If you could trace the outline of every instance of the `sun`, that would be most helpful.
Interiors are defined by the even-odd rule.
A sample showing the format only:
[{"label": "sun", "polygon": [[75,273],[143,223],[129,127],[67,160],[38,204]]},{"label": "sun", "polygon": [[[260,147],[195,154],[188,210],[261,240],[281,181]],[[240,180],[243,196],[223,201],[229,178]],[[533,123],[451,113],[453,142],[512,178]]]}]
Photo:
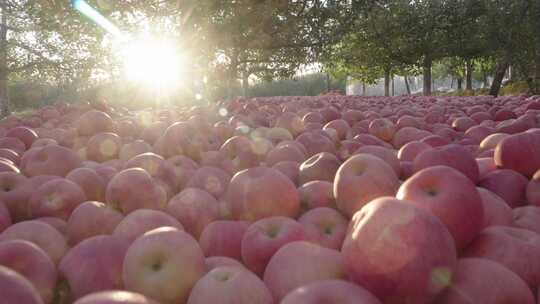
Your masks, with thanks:
[{"label": "sun", "polygon": [[179,86],[184,77],[185,66],[186,62],[184,56],[178,49],[175,43],[167,40],[149,39],[140,39],[126,44],[121,50],[123,63],[125,72],[128,79],[137,83],[154,89],[167,90],[172,89]]}]

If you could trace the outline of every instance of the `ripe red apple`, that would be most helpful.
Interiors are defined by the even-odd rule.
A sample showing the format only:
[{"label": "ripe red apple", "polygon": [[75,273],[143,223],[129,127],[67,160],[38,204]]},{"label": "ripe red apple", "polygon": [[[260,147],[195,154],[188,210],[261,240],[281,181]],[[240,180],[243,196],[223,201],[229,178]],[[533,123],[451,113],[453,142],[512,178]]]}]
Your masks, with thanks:
[{"label": "ripe red apple", "polygon": [[457,248],[460,249],[467,245],[483,228],[484,220],[483,216],[484,214],[482,200],[474,184],[464,175],[458,171],[450,167],[444,166],[435,166],[421,170],[402,184],[396,196],[399,200],[404,200],[420,208],[431,212],[441,220],[446,226],[453,237]]},{"label": "ripe red apple", "polygon": [[342,248],[342,252],[350,279],[370,291],[385,303],[428,303],[451,283],[451,279],[456,263],[456,250],[452,237],[442,222],[429,212],[416,207],[408,202],[402,202],[393,198],[381,198],[371,202],[355,214],[349,226],[348,232]]},{"label": "ripe red apple", "polygon": [[95,170],[88,168],[78,168],[71,171],[66,177],[66,179],[75,183],[83,190],[87,200],[93,201],[97,201],[101,202],[105,201],[105,189],[106,185],[101,176],[97,174]]},{"label": "ripe red apple", "polygon": [[45,223],[49,225],[54,228],[63,235],[65,236],[67,231],[67,222],[62,219],[55,217],[41,217],[34,220]]},{"label": "ripe red apple", "polygon": [[526,199],[529,204],[537,206],[540,206],[540,170],[538,170],[533,176],[529,182],[528,182],[526,190]]},{"label": "ripe red apple", "polygon": [[8,149],[1,148],[0,151],[0,157],[2,157],[11,160],[15,165],[19,165],[20,161],[20,157],[19,154],[12,150]]},{"label": "ripe red apple", "polygon": [[39,148],[33,148],[27,151],[22,157],[20,165],[20,169],[26,176],[31,177],[41,175],[47,175],[66,176],[71,171],[81,165],[82,160],[76,153],[70,149],[60,146],[51,145]]},{"label": "ripe red apple", "polygon": [[142,140],[135,140],[135,141],[125,144],[122,146],[119,152],[119,159],[125,161],[127,161],[138,155],[145,153],[152,152],[152,146],[150,145],[146,142]]},{"label": "ripe red apple", "polygon": [[196,240],[185,232],[169,227],[163,227],[148,232],[141,236],[129,247],[124,260],[123,269],[123,279],[126,289],[140,293],[161,303],[186,303],[191,290],[206,271],[204,255]]},{"label": "ripe red apple", "polygon": [[14,151],[18,154],[21,155],[26,151],[26,147],[24,143],[20,139],[13,137],[3,137],[1,138],[0,139],[0,148],[5,149],[9,149]]},{"label": "ripe red apple", "polygon": [[348,224],[348,220],[335,209],[320,207],[308,211],[301,216],[298,221],[304,228],[310,240],[318,244],[323,247],[339,250],[341,247],[346,234]]},{"label": "ripe red apple", "polygon": [[209,272],[214,269],[219,267],[228,266],[240,267],[244,268],[243,264],[237,260],[232,258],[220,256],[212,256],[214,257],[209,257],[205,258],[205,261],[207,272]]},{"label": "ripe red apple", "polygon": [[388,119],[384,118],[380,118],[372,121],[369,125],[369,130],[368,128],[369,133],[375,136],[384,141],[389,142],[392,140],[396,131],[396,127],[392,121]]},{"label": "ripe red apple", "polygon": [[225,199],[229,205],[233,218],[240,220],[255,221],[264,217],[279,216],[295,217],[299,211],[300,203],[298,193],[294,184],[287,177],[277,170],[265,167],[255,167],[237,173],[230,182]]},{"label": "ripe red apple", "polygon": [[107,185],[106,192],[106,203],[116,209],[122,210],[126,214],[132,211],[143,208],[150,209],[164,209],[166,205],[167,195],[166,190],[155,182],[149,174],[144,169],[138,168],[130,168],[122,171],[116,174]]},{"label": "ripe red apple", "polygon": [[540,167],[540,131],[536,130],[513,135],[502,140],[495,149],[495,162],[499,168],[510,169],[518,172],[530,178]]},{"label": "ripe red apple", "polygon": [[72,212],[67,223],[66,234],[69,244],[74,245],[86,239],[94,236],[112,234],[117,225],[122,221],[123,215],[118,211],[111,208],[103,203],[93,201],[89,201],[81,204]]},{"label": "ripe red apple", "polygon": [[281,302],[281,304],[308,304],[329,303],[352,304],[356,304],[360,303],[365,304],[381,304],[381,302],[367,290],[360,286],[343,280],[326,280],[324,281],[319,281],[302,286],[290,292]]},{"label": "ripe red apple", "polygon": [[296,137],[304,131],[304,124],[301,118],[297,115],[291,112],[285,112],[278,117],[274,127],[283,128],[289,131],[292,135]]},{"label": "ripe red apple", "polygon": [[540,234],[540,207],[534,206],[523,206],[525,207],[520,207],[513,209],[513,226],[519,228],[526,229]]},{"label": "ripe red apple", "polygon": [[0,201],[0,233],[3,231],[12,224],[12,220],[9,211],[3,202]]},{"label": "ripe red apple", "polygon": [[535,302],[532,292],[521,278],[511,271],[499,264],[486,259],[470,258],[458,260],[456,271],[452,280],[452,284],[438,297],[436,303],[447,304],[474,303],[513,303],[534,304]]},{"label": "ripe red apple", "polygon": [[481,198],[484,211],[484,223],[483,228],[490,226],[511,226],[513,221],[512,209],[506,204],[504,200],[494,193],[488,190],[483,188],[477,187],[478,192]]},{"label": "ripe red apple", "polygon": [[292,145],[278,145],[268,152],[265,163],[269,166],[272,166],[282,161],[295,161],[301,164],[307,158],[303,151],[296,146]]},{"label": "ripe red apple", "polygon": [[11,269],[0,265],[0,290],[2,290],[2,301],[5,303],[32,304],[44,304],[38,292],[34,287],[31,282],[15,271],[11,270]]},{"label": "ripe red apple", "polygon": [[156,302],[140,294],[126,291],[119,291],[105,291],[93,293],[83,297],[74,302],[74,304],[157,304]]},{"label": "ripe red apple", "polygon": [[187,187],[198,188],[206,191],[211,194],[217,199],[221,198],[226,193],[228,185],[231,180],[231,176],[223,170],[215,167],[201,167],[195,171],[186,186]]},{"label": "ripe red apple", "polygon": [[32,221],[25,221],[14,224],[3,231],[0,235],[0,241],[17,240],[25,240],[35,244],[43,250],[51,259],[56,265],[67,251],[68,247],[66,240],[62,234],[50,225],[39,221],[34,220]]},{"label": "ripe red apple", "polygon": [[172,227],[180,230],[184,230],[182,224],[172,216],[162,211],[147,209],[138,209],[128,214],[121,220],[113,231],[113,235],[125,239],[129,243],[131,243],[140,236],[151,230],[162,227]]},{"label": "ripe red apple", "polygon": [[122,276],[122,269],[124,258],[129,246],[128,242],[120,238],[112,236],[101,235],[86,239],[70,249],[62,259],[58,268],[61,274],[67,281],[69,285],[71,297],[73,300],[94,292],[118,289],[123,289]]},{"label": "ripe red apple", "polygon": [[26,149],[28,149],[32,146],[33,142],[37,140],[38,138],[38,134],[33,130],[29,128],[20,126],[21,127],[16,127],[11,129],[7,132],[5,136],[8,137],[18,138],[20,140],[25,144]]},{"label": "ripe red apple", "polygon": [[333,141],[328,137],[314,131],[309,132],[305,132],[300,135],[296,139],[296,141],[303,145],[306,149],[307,153],[306,157],[310,157],[318,153],[327,152],[331,153],[335,155],[337,150],[335,145]]},{"label": "ripe red apple", "polygon": [[313,181],[304,184],[298,188],[298,192],[300,197],[301,208],[303,211],[308,210],[319,207],[327,207],[336,208],[335,200],[333,192],[333,183],[325,181]]},{"label": "ripe red apple", "polygon": [[67,220],[74,209],[87,199],[82,189],[75,183],[63,178],[58,178],[47,182],[38,187],[29,199],[29,214],[31,218],[50,216],[58,217],[62,219]]},{"label": "ripe red apple", "polygon": [[414,161],[414,160],[418,155],[424,151],[432,148],[431,146],[423,142],[419,141],[411,141],[400,148],[398,152],[398,156],[399,160],[404,161]]},{"label": "ripe red apple", "polygon": [[301,224],[294,220],[286,217],[275,216],[261,219],[251,224],[245,232],[242,239],[241,246],[241,250],[242,260],[248,269],[261,277],[271,257],[282,247],[286,244],[295,241],[308,240],[308,236]]},{"label": "ripe red apple", "polygon": [[510,136],[509,134],[503,133],[495,133],[485,137],[480,144],[480,150],[483,151],[489,150],[491,149],[495,149],[498,144],[504,139]]},{"label": "ripe red apple", "polygon": [[103,132],[109,132],[113,130],[113,121],[111,117],[107,114],[103,112],[95,110],[91,110],[83,114],[79,118],[75,123],[76,128],[79,135],[86,136],[91,136],[98,133]]},{"label": "ripe red apple", "polygon": [[204,190],[193,188],[187,188],[172,198],[168,203],[167,208],[167,212],[179,221],[184,227],[187,232],[191,234],[194,238],[198,239],[200,235],[206,226],[220,217],[220,212],[218,202],[214,197]]},{"label": "ripe red apple", "polygon": [[219,220],[208,224],[202,232],[199,241],[199,243],[206,257],[217,256],[223,256],[232,258],[240,261],[242,260],[241,245],[243,237],[250,224],[244,221],[233,221]]},{"label": "ripe red apple", "polygon": [[525,205],[526,203],[525,194],[528,181],[524,176],[512,170],[506,169],[499,169],[489,173],[480,181],[479,186],[493,192],[502,198],[509,206],[513,208]]},{"label": "ripe red apple", "polygon": [[472,182],[476,184],[479,178],[479,171],[478,166],[472,154],[463,147],[464,146],[452,144],[427,150],[418,155],[413,162],[414,171],[416,172],[429,167],[441,165],[451,167],[459,171],[468,177]]},{"label": "ripe red apple", "polygon": [[540,235],[534,232],[528,230],[517,228],[501,226],[492,226],[483,230],[464,252],[464,257],[475,257],[487,259],[497,262],[501,264],[517,274],[528,284],[531,289],[536,290],[540,282]]},{"label": "ripe red apple", "polygon": [[[353,156],[343,163],[337,172],[334,183],[334,195],[336,199],[336,203],[339,210],[349,217],[359,210],[370,201],[378,197],[395,195],[399,186],[399,180],[392,168],[380,158],[366,154],[358,154]],[[357,186],[362,184],[362,188]]]},{"label": "ripe red apple", "polygon": [[86,145],[86,150],[87,158],[99,162],[105,162],[105,161],[118,158],[119,153],[122,146],[122,140],[117,134],[113,133],[98,133],[89,139]]},{"label": "ripe red apple", "polygon": [[167,161],[160,156],[154,153],[146,153],[140,154],[132,158],[125,163],[124,169],[133,168],[141,168],[147,171],[152,177],[160,180],[165,183],[172,192],[175,193],[179,185],[179,180],[177,174],[176,168],[172,163]]},{"label": "ripe red apple", "polygon": [[22,275],[31,282],[40,295],[44,303],[50,303],[53,298],[53,294],[57,279],[57,273],[55,265],[46,253],[36,245],[30,242],[21,240],[13,240],[9,241],[0,242],[0,265],[8,267]]},{"label": "ripe red apple", "polygon": [[396,151],[391,149],[379,146],[370,145],[366,145],[361,147],[353,153],[356,154],[367,154],[375,156],[381,159],[387,163],[394,171],[397,177],[401,175],[401,168],[399,159],[398,159]]},{"label": "ripe red apple", "polygon": [[302,185],[308,182],[317,180],[328,181],[333,182],[335,174],[342,162],[333,154],[326,152],[322,152],[314,155],[302,163],[299,169],[299,183]]},{"label": "ripe red apple", "polygon": [[331,279],[342,279],[346,277],[342,254],[338,251],[326,248],[304,241],[295,241],[280,248],[271,258],[264,273],[264,282],[271,292],[277,303],[291,291],[299,287],[313,282]]},{"label": "ripe red apple", "polygon": [[204,276],[196,283],[191,292],[187,304],[194,304],[219,303],[226,304],[273,304],[273,299],[270,292],[263,282],[254,274],[242,267],[226,266],[213,269]]}]

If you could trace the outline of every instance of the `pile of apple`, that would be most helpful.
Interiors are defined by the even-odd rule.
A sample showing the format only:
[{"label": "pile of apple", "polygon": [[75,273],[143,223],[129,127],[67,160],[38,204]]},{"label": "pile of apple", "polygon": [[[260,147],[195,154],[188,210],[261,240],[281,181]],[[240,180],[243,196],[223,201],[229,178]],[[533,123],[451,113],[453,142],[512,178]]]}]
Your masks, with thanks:
[{"label": "pile of apple", "polygon": [[540,96],[485,97],[356,97],[331,95],[312,97],[283,97],[238,99],[207,106],[179,107],[134,111],[102,104],[57,104],[43,108],[26,118],[11,116],[0,121],[0,303],[19,304],[49,303],[104,304],[124,303],[205,304],[309,304],[330,303],[353,304],[422,304],[427,303],[540,304]]}]

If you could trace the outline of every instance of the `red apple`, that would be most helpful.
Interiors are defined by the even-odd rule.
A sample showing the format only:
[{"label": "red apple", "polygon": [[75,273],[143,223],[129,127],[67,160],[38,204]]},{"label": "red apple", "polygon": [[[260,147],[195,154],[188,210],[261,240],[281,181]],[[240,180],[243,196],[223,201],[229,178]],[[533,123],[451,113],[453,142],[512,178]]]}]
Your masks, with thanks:
[{"label": "red apple", "polygon": [[537,206],[540,206],[540,170],[538,170],[533,176],[529,182],[528,182],[526,190],[526,199],[529,204]]},{"label": "red apple", "polygon": [[300,201],[302,210],[308,210],[319,207],[329,207],[336,208],[335,200],[333,192],[333,183],[325,181],[312,181],[302,185],[298,188],[298,192],[300,197]]},{"label": "red apple", "polygon": [[232,258],[220,256],[214,256],[212,257],[207,257],[205,260],[206,268],[208,272],[209,272],[214,269],[219,267],[228,266],[240,267],[244,268],[243,264],[237,260]]},{"label": "red apple", "polygon": [[179,230],[183,230],[182,224],[172,216],[162,211],[147,209],[138,209],[125,216],[118,224],[113,231],[113,235],[125,239],[129,243],[131,243],[140,236],[151,230],[162,227],[172,227]]},{"label": "red apple", "polygon": [[204,190],[211,194],[218,199],[222,197],[226,193],[228,185],[231,180],[231,176],[223,170],[215,167],[201,167],[195,171],[186,186],[188,187],[197,188]]},{"label": "red apple", "polygon": [[67,220],[74,209],[86,200],[86,197],[82,189],[75,183],[63,178],[58,178],[47,182],[38,187],[29,199],[30,217],[33,218],[48,216],[52,216]]},{"label": "red apple", "polygon": [[169,227],[163,227],[148,232],[140,237],[128,248],[123,265],[123,279],[126,289],[140,293],[161,303],[186,303],[191,290],[206,271],[204,255],[196,240],[185,232]]},{"label": "red apple", "polygon": [[399,160],[404,161],[414,161],[415,158],[424,151],[432,148],[431,146],[423,142],[419,141],[411,141],[403,146],[399,149],[398,156]]},{"label": "red apple", "polygon": [[122,289],[123,285],[122,280],[122,268],[125,255],[129,245],[126,241],[114,236],[109,236],[101,235],[86,239],[70,249],[62,259],[58,268],[61,274],[68,282],[72,299],[77,299],[90,293],[107,290]]},{"label": "red apple", "polygon": [[115,159],[118,157],[120,150],[122,146],[122,140],[117,134],[113,133],[98,133],[89,139],[86,145],[86,151],[88,159],[93,160],[99,162],[104,162],[108,160]]},{"label": "red apple", "polygon": [[308,236],[304,230],[303,226],[296,221],[286,217],[275,216],[261,219],[250,225],[243,236],[241,244],[241,251],[242,259],[246,267],[258,275],[262,275],[271,257],[282,247],[286,244],[294,241],[307,240]]},{"label": "red apple", "polygon": [[540,207],[534,206],[523,206],[525,207],[520,207],[513,209],[513,226],[519,228],[526,229],[540,234]]},{"label": "red apple", "polygon": [[540,167],[540,130],[533,131],[516,134],[502,140],[495,149],[495,162],[499,168],[510,169],[518,172],[526,176],[531,177]]},{"label": "red apple", "polygon": [[[385,196],[394,195],[399,187],[399,180],[392,168],[380,158],[366,154],[358,154],[353,156],[343,163],[337,172],[334,183],[334,195],[336,199],[336,203],[339,210],[349,217],[359,210],[370,201],[378,197]],[[362,188],[357,186],[362,184]]]},{"label": "red apple", "polygon": [[134,141],[126,144],[122,146],[119,152],[119,158],[120,160],[127,161],[140,154],[151,152],[152,152],[152,146],[142,140],[136,140]]},{"label": "red apple", "polygon": [[287,177],[277,170],[265,167],[255,167],[237,173],[230,182],[225,199],[229,205],[234,218],[240,220],[255,221],[264,217],[277,216],[282,216],[295,217],[299,211],[300,203],[298,194],[295,185]]},{"label": "red apple", "polygon": [[217,256],[223,256],[232,258],[241,261],[242,257],[241,250],[241,245],[243,237],[250,224],[248,222],[240,221],[231,221],[219,220],[208,224],[202,232],[199,241],[199,243],[206,257]]},{"label": "red apple", "polygon": [[7,132],[5,136],[7,137],[11,137],[16,138],[22,141],[25,145],[26,149],[28,149],[32,146],[33,142],[37,140],[38,138],[38,134],[33,130],[29,128],[20,126],[22,127],[16,127],[11,129]]},{"label": "red apple", "polygon": [[113,209],[103,203],[93,201],[89,201],[81,204],[72,212],[67,223],[66,232],[68,242],[73,245],[77,244],[86,239],[94,236],[112,234],[117,225],[122,221],[123,216],[120,212]]},{"label": "red apple", "polygon": [[379,300],[368,291],[362,287],[343,280],[327,280],[323,281],[319,281],[302,286],[290,292],[281,302],[281,304],[308,304],[329,303],[352,304],[382,304]]},{"label": "red apple", "polygon": [[396,131],[396,127],[393,122],[388,119],[384,118],[380,118],[372,121],[369,125],[369,133],[375,136],[384,141],[389,142],[392,140],[394,135]]},{"label": "red apple", "polygon": [[341,161],[333,154],[327,152],[323,152],[314,155],[302,163],[300,167],[299,178],[300,184],[304,184],[308,182],[316,180],[329,181],[333,181],[336,172],[341,164]]},{"label": "red apple", "polygon": [[342,254],[338,251],[326,248],[304,241],[297,241],[288,244],[282,247],[273,255],[268,264],[264,273],[264,282],[271,292],[276,303],[280,301],[290,292],[297,288],[313,282],[332,279],[342,279],[346,278],[345,269]]},{"label": "red apple", "polygon": [[31,304],[44,304],[38,292],[32,284],[31,282],[15,271],[11,270],[11,269],[0,265],[0,290],[2,290],[2,300],[4,303]]},{"label": "red apple", "polygon": [[113,121],[111,117],[107,114],[103,112],[95,110],[92,110],[87,112],[80,116],[76,123],[76,127],[78,135],[86,136],[90,136],[102,132],[109,132],[113,130]]},{"label": "red apple", "polygon": [[407,202],[402,202],[393,198],[381,198],[371,202],[355,214],[349,226],[348,232],[342,248],[342,252],[350,279],[370,291],[385,303],[430,303],[438,293],[442,291],[451,283],[451,279],[456,263],[456,250],[452,237],[443,223],[430,213],[414,206]]},{"label": "red apple", "polygon": [[335,209],[320,207],[308,211],[301,216],[298,221],[304,228],[311,241],[315,242],[323,247],[339,250],[341,247],[346,234],[348,224],[348,220]]},{"label": "red apple", "polygon": [[478,187],[477,189],[479,194],[481,198],[484,211],[484,223],[483,227],[485,228],[489,226],[511,226],[513,221],[512,209],[506,204],[504,200],[494,193],[486,189]]},{"label": "red apple", "polygon": [[105,291],[93,293],[83,297],[74,302],[74,304],[157,304],[156,302],[140,294],[126,291],[121,291]]},{"label": "red apple", "polygon": [[105,201],[105,189],[106,185],[101,176],[99,176],[95,170],[88,168],[78,168],[71,171],[66,177],[66,179],[75,183],[83,190],[87,200],[93,201],[97,201],[101,202]]},{"label": "red apple", "polygon": [[427,150],[418,155],[413,162],[414,171],[416,172],[429,167],[441,165],[451,167],[459,171],[468,177],[473,183],[477,183],[479,178],[479,171],[478,166],[472,154],[462,146],[453,144],[445,146]]},{"label": "red apple", "polygon": [[41,175],[47,175],[66,176],[71,171],[81,165],[82,160],[75,152],[67,148],[59,146],[52,145],[39,148],[33,148],[25,153],[22,157],[20,167],[21,170],[26,176],[31,177]]},{"label": "red apple", "polygon": [[522,175],[513,170],[503,169],[499,169],[489,173],[480,181],[479,186],[493,192],[502,198],[509,206],[513,208],[525,205],[525,196],[528,180]]},{"label": "red apple", "polygon": [[270,304],[274,303],[270,292],[263,282],[256,275],[241,267],[222,266],[214,269],[209,272],[198,281],[193,288],[188,299],[187,304],[205,304],[210,303],[233,304]]},{"label": "red apple", "polygon": [[396,176],[400,176],[401,172],[401,168],[399,159],[398,159],[396,151],[391,149],[379,146],[367,145],[361,147],[353,153],[356,154],[367,154],[375,156],[381,159],[387,163],[393,169],[396,174]]},{"label": "red apple", "polygon": [[434,166],[420,171],[414,175],[402,184],[396,196],[399,200],[404,200],[420,208],[431,212],[441,220],[446,226],[453,237],[457,248],[460,249],[467,245],[483,228],[484,220],[484,214],[482,200],[474,184],[464,175],[458,171],[450,167],[444,166]]}]

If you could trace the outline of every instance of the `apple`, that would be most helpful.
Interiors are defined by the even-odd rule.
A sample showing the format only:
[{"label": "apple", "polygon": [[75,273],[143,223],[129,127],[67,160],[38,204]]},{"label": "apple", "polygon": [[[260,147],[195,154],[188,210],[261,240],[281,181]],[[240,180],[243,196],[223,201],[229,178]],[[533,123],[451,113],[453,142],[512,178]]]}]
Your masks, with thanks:
[{"label": "apple", "polygon": [[295,241],[287,244],[280,248],[271,258],[264,273],[264,282],[271,292],[276,303],[282,300],[288,293],[297,288],[313,282],[332,279],[342,279],[346,278],[346,273],[343,258],[340,252],[335,250],[322,247],[306,241]]},{"label": "apple", "polygon": [[208,224],[202,232],[199,239],[199,243],[206,257],[217,256],[223,256],[232,258],[241,261],[242,259],[242,250],[241,244],[244,235],[250,225],[248,222],[242,221],[235,221],[219,220]]},{"label": "apple", "polygon": [[390,197],[375,199],[355,214],[351,222],[341,251],[343,255],[346,269],[351,280],[370,291],[384,303],[428,303],[449,285],[456,265],[456,250],[453,239],[447,228],[439,219],[429,212],[421,209],[408,202],[404,202]]},{"label": "apple", "polygon": [[479,171],[478,166],[472,154],[460,145],[452,144],[444,146],[426,150],[421,153],[414,159],[413,166],[415,172],[416,172],[429,167],[441,165],[451,167],[459,171],[468,177],[475,185],[479,179]]},{"label": "apple", "polygon": [[75,126],[79,135],[86,136],[91,136],[98,133],[103,132],[109,132],[113,130],[113,121],[111,117],[107,114],[103,112],[95,110],[92,110],[87,112],[80,116],[78,120],[75,122]]},{"label": "apple", "polygon": [[51,259],[56,265],[68,250],[68,246],[65,237],[57,230],[48,224],[35,220],[31,221],[25,221],[14,224],[3,231],[0,235],[0,242],[11,240],[25,240],[35,244],[43,250]]},{"label": "apple", "polygon": [[384,141],[389,142],[392,140],[394,135],[396,131],[396,127],[392,121],[388,119],[384,118],[380,118],[372,121],[369,125],[369,130],[368,128],[369,133],[375,136]]},{"label": "apple", "polygon": [[[192,290],[187,303],[192,304],[220,303],[225,304],[270,304],[274,303],[270,292],[263,282],[254,274],[242,267],[225,266],[215,268],[202,277],[195,285]],[[242,290],[242,292],[237,291]]]},{"label": "apple", "polygon": [[419,141],[411,141],[400,148],[398,152],[398,156],[399,160],[404,161],[410,161],[412,162],[418,155],[424,151],[432,148],[431,146],[423,142]]},{"label": "apple", "polygon": [[169,227],[163,227],[148,232],[141,236],[128,248],[123,265],[123,281],[126,289],[140,293],[161,303],[185,303],[189,296],[190,292],[199,279],[203,277],[206,271],[204,255],[197,241],[185,232]]},{"label": "apple", "polygon": [[[358,154],[353,156],[341,165],[336,174],[334,184],[334,195],[336,199],[336,204],[339,210],[349,217],[359,210],[370,201],[378,197],[393,195],[397,192],[399,185],[399,181],[393,169],[385,162],[378,157],[367,154]],[[362,184],[362,188],[357,186]]]},{"label": "apple", "polygon": [[152,146],[150,145],[146,142],[142,140],[135,140],[122,146],[119,152],[119,159],[127,162],[129,160],[138,155],[145,153],[152,152]]},{"label": "apple", "polygon": [[76,153],[70,149],[60,146],[51,145],[38,148],[33,148],[27,151],[22,157],[20,167],[21,170],[26,176],[31,177],[41,175],[52,175],[64,177],[71,171],[81,165],[82,160]]},{"label": "apple", "polygon": [[218,202],[214,197],[204,190],[193,188],[187,188],[175,196],[168,202],[167,209],[167,213],[171,215],[179,221],[184,227],[187,232],[191,234],[194,238],[198,239],[200,235],[206,226],[220,217],[220,212]]},{"label": "apple", "polygon": [[506,138],[499,142],[495,149],[495,162],[499,168],[510,169],[518,172],[530,178],[540,167],[540,130],[535,130],[516,134]]},{"label": "apple", "polygon": [[308,236],[305,231],[303,226],[295,220],[285,217],[275,216],[261,219],[250,225],[243,235],[241,243],[241,252],[242,260],[248,269],[261,277],[271,257],[282,247],[286,244],[295,241],[308,240]]},{"label": "apple", "polygon": [[0,201],[0,233],[3,231],[12,224],[12,220],[9,211],[3,202]]},{"label": "apple", "polygon": [[484,211],[484,223],[483,228],[490,226],[511,226],[513,221],[512,209],[506,204],[504,200],[494,193],[488,190],[483,188],[477,187],[477,190],[481,198]]},{"label": "apple", "polygon": [[27,127],[19,126],[21,127],[16,127],[9,130],[5,135],[7,137],[11,137],[16,138],[22,141],[27,149],[28,149],[32,146],[33,142],[37,140],[38,138],[38,134],[33,130]]},{"label": "apple", "polygon": [[431,212],[441,220],[446,226],[453,237],[457,248],[459,249],[463,248],[483,229],[484,219],[484,213],[482,200],[474,184],[464,175],[460,172],[450,167],[444,166],[434,166],[422,170],[418,172],[402,184],[395,198],[406,201],[420,208]]},{"label": "apple", "polygon": [[147,209],[156,209],[160,210],[165,208],[167,200],[167,194],[165,189],[155,182],[153,178],[144,169],[138,168],[126,169],[116,174],[109,182],[106,189],[106,203],[116,209],[120,210],[126,214],[138,209],[146,208]]},{"label": "apple", "polygon": [[103,202],[105,199],[105,189],[106,185],[103,179],[95,170],[88,168],[78,168],[71,171],[66,177],[66,179],[75,183],[83,190],[87,200]]},{"label": "apple", "polygon": [[21,155],[26,151],[26,146],[23,141],[17,138],[13,137],[3,137],[1,138],[0,139],[0,148],[4,149],[8,149],[12,150],[18,154]]},{"label": "apple", "polygon": [[538,170],[533,176],[529,182],[528,183],[526,189],[526,199],[529,204],[537,206],[540,206],[540,170]]},{"label": "apple", "polygon": [[67,231],[67,223],[65,220],[55,217],[41,217],[34,220],[45,223],[49,225],[54,228],[63,235],[65,236]]},{"label": "apple", "polygon": [[21,240],[12,240],[8,241],[0,242],[0,265],[8,267],[22,275],[31,282],[40,295],[44,303],[50,303],[53,298],[53,293],[57,279],[57,273],[55,265],[47,254],[36,245],[30,242]]},{"label": "apple", "polygon": [[309,210],[298,219],[298,221],[304,228],[310,240],[320,245],[320,246],[332,249],[339,250],[341,247],[347,231],[348,221],[344,216],[334,209],[324,207],[320,207]]},{"label": "apple", "polygon": [[120,238],[112,236],[101,235],[88,238],[79,243],[70,249],[62,259],[58,268],[63,278],[66,279],[70,289],[70,295],[73,300],[94,292],[118,289],[123,289],[122,274],[123,261],[129,246],[128,242]]},{"label": "apple", "polygon": [[301,117],[300,117],[294,113],[290,112],[285,112],[278,117],[274,127],[283,128],[289,131],[292,135],[296,137],[304,131],[304,123]]},{"label": "apple", "polygon": [[138,209],[126,215],[118,224],[112,233],[113,235],[124,239],[131,243],[138,237],[151,230],[162,227],[172,227],[182,231],[184,228],[180,222],[170,215],[162,211],[147,209]]},{"label": "apple", "polygon": [[375,156],[381,159],[389,165],[393,169],[396,174],[396,176],[400,176],[401,172],[401,168],[399,159],[398,159],[396,151],[391,149],[379,146],[370,145],[366,145],[361,147],[353,153],[356,154],[367,154]]},{"label": "apple", "polygon": [[335,155],[337,151],[334,142],[328,137],[314,131],[309,132],[305,132],[300,135],[296,138],[296,141],[301,144],[305,147],[307,152],[305,156],[310,157],[318,153],[327,152],[331,153]]},{"label": "apple", "polygon": [[81,204],[72,212],[68,220],[66,230],[66,234],[69,244],[74,245],[84,240],[94,236],[111,234],[124,217],[120,212],[109,207],[106,204],[94,201],[89,201]]},{"label": "apple", "polygon": [[540,234],[540,207],[536,206],[526,206],[522,207],[519,207],[512,210],[513,214],[513,226],[519,228],[526,229]]},{"label": "apple", "polygon": [[120,150],[122,146],[122,140],[117,134],[113,133],[98,133],[91,137],[88,141],[86,145],[86,151],[88,159],[93,160],[99,162],[104,162],[108,160],[115,159],[118,157]]},{"label": "apple", "polygon": [[333,183],[325,181],[312,181],[302,185],[297,189],[300,197],[301,208],[303,211],[308,210],[319,207],[329,207],[334,208],[336,207],[335,200],[333,192]]},{"label": "apple", "polygon": [[10,160],[16,165],[18,165],[20,161],[20,155],[16,152],[12,150],[8,149],[2,148],[0,150],[0,157],[2,157]]},{"label": "apple", "polygon": [[11,269],[0,265],[0,290],[2,290],[2,301],[5,303],[30,304],[42,304],[44,303],[37,291],[30,281],[15,271],[11,270]]},{"label": "apple", "polygon": [[382,304],[374,295],[362,287],[343,280],[326,280],[324,281],[319,281],[302,286],[290,292],[281,302],[281,304],[306,304],[329,303],[352,304]]},{"label": "apple", "polygon": [[266,156],[265,162],[267,166],[272,166],[282,161],[294,161],[300,163],[304,162],[306,158],[305,153],[301,149],[296,146],[292,145],[279,145],[271,149]]},{"label": "apple", "polygon": [[48,216],[52,216],[67,220],[74,209],[87,199],[82,189],[75,183],[69,180],[63,178],[59,178],[48,181],[35,189],[29,200],[30,217],[33,218]]},{"label": "apple", "polygon": [[185,187],[198,188],[206,191],[218,199],[225,195],[228,185],[231,180],[231,176],[223,170],[215,167],[201,167],[195,171]]},{"label": "apple", "polygon": [[243,264],[237,260],[232,258],[221,256],[214,256],[212,257],[207,257],[205,260],[206,268],[208,272],[209,272],[214,269],[219,267],[228,266],[240,267],[244,268]]},{"label": "apple", "polygon": [[108,291],[103,291],[90,294],[83,297],[74,302],[74,304],[157,304],[156,302],[140,294],[128,291],[114,290]]},{"label": "apple", "polygon": [[333,154],[326,152],[322,152],[312,156],[301,164],[299,170],[299,180],[300,184],[304,184],[311,181],[317,180],[328,181],[333,182],[335,174],[342,162]]},{"label": "apple", "polygon": [[499,169],[489,173],[479,182],[479,186],[489,190],[501,197],[509,206],[513,208],[522,206],[526,204],[526,199],[525,195],[528,181],[524,176],[512,170],[506,169]]},{"label": "apple", "polygon": [[229,205],[233,218],[238,220],[255,221],[262,218],[273,216],[285,216],[294,218],[298,214],[300,206],[299,196],[295,186],[292,181],[280,172],[275,169],[264,167],[255,167],[237,173],[232,179],[227,190],[225,199]]},{"label": "apple", "polygon": [[171,191],[175,194],[179,185],[179,181],[176,170],[175,166],[171,163],[167,161],[160,156],[154,153],[146,153],[140,154],[134,157],[127,161],[123,167],[124,169],[133,168],[141,168],[147,171],[153,178],[158,179],[166,184]]}]

